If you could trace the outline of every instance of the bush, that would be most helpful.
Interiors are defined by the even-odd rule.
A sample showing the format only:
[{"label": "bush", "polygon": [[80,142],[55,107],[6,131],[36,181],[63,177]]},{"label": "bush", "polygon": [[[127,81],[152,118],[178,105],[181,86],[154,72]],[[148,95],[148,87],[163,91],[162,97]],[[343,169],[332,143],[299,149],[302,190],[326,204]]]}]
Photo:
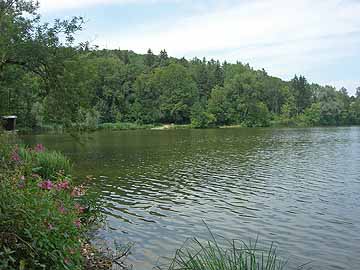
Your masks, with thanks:
[{"label": "bush", "polygon": [[35,173],[46,179],[51,179],[56,177],[57,173],[61,172],[66,175],[70,174],[71,168],[71,162],[62,153],[55,151],[46,151],[44,147],[40,144],[31,149],[23,146],[18,146],[13,149],[12,156],[12,161],[22,166],[27,174]]},{"label": "bush", "polygon": [[0,172],[8,167],[10,158],[11,158],[12,143],[14,139],[13,140],[13,136],[10,135],[5,133],[2,133],[0,129]]},{"label": "bush", "polygon": [[208,112],[204,109],[200,103],[198,103],[194,105],[191,112],[191,126],[194,128],[205,128],[210,127],[215,125],[216,119],[214,115]]},{"label": "bush", "polygon": [[141,124],[124,122],[120,122],[118,123],[104,123],[99,125],[99,129],[110,130],[129,130],[146,129],[150,129],[156,127],[155,125],[151,124]]},{"label": "bush", "polygon": [[[84,261],[82,250],[82,246],[86,240],[86,231],[90,228],[89,223],[97,218],[92,209],[93,204],[84,197],[84,187],[73,187],[71,178],[63,174],[70,169],[68,160],[58,152],[47,152],[40,144],[33,149],[18,146],[12,147],[8,144],[0,144],[0,152],[2,156],[2,164],[0,171],[0,269],[83,269]],[[33,174],[35,170],[39,174]]]},{"label": "bush", "polygon": [[[80,208],[75,205],[70,190],[70,184],[63,184],[69,182],[61,177],[55,182],[45,182],[39,177],[25,177],[18,174],[9,179],[1,179],[0,190],[0,213],[1,217],[0,224],[0,240],[1,244],[0,253],[0,269],[44,269],[77,269],[82,265],[81,244],[79,241],[82,237],[82,231],[79,213]],[[64,185],[64,189],[58,189],[59,185]]]},{"label": "bush", "polygon": [[257,102],[251,106],[249,106],[249,110],[248,114],[246,118],[242,123],[244,126],[249,127],[268,127],[270,124],[270,117],[271,115],[266,105],[262,102]]}]

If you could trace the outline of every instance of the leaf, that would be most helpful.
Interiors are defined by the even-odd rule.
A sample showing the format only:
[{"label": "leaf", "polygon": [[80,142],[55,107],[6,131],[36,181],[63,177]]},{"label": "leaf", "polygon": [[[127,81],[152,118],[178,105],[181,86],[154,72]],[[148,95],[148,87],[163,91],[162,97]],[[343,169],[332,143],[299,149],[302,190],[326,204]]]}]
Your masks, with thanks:
[{"label": "leaf", "polygon": [[44,168],[42,167],[34,167],[36,168],[32,168],[32,172],[35,173],[36,173],[42,170]]},{"label": "leaf", "polygon": [[19,270],[25,270],[26,262],[25,260],[22,260],[20,261]]}]

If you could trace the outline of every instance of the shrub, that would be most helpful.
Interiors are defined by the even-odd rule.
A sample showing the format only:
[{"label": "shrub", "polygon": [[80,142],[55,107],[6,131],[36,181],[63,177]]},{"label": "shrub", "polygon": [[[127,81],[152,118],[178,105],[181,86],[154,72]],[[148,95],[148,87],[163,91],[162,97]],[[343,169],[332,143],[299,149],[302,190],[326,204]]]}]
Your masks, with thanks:
[{"label": "shrub", "polygon": [[123,122],[119,122],[117,123],[104,123],[99,125],[99,129],[110,130],[127,130],[146,129],[150,129],[155,127],[155,125],[151,124],[142,124]]},{"label": "shrub", "polygon": [[46,179],[51,179],[55,177],[60,171],[66,175],[70,174],[71,168],[71,162],[62,153],[55,151],[45,151],[45,148],[40,144],[32,148],[22,146],[18,146],[13,149],[12,156],[12,160],[17,163],[23,167],[27,174],[35,173]]},{"label": "shrub", "polygon": [[69,190],[65,189],[59,190],[57,185],[63,181],[60,177],[56,184],[51,181],[47,188],[40,186],[43,180],[38,177],[24,177],[17,174],[10,179],[1,179],[0,188],[0,216],[2,217],[0,221],[0,269],[78,269],[82,265],[81,244],[79,241],[82,237],[82,230],[78,207],[74,204],[74,200],[71,198],[70,185]]},{"label": "shrub", "polygon": [[[0,171],[0,269],[81,269],[84,263],[81,247],[86,239],[85,234],[89,227],[89,222],[97,220],[96,209],[89,208],[95,205],[84,196],[84,187],[73,187],[71,178],[62,173],[69,170],[69,161],[59,153],[53,152],[47,152],[40,144],[33,149],[19,146],[12,147],[8,144],[0,144],[0,152],[2,156],[2,164]],[[32,173],[36,168],[41,175]],[[47,176],[52,176],[50,181]],[[5,138],[0,136],[1,141]]]},{"label": "shrub", "polygon": [[200,112],[200,113],[196,115],[192,115],[191,120],[191,127],[196,128],[206,128],[215,126],[216,119],[215,119],[214,115],[204,111],[205,112]]},{"label": "shrub", "polygon": [[214,115],[206,111],[204,107],[199,103],[196,103],[193,107],[191,111],[191,126],[194,128],[206,128],[215,125],[216,119]]},{"label": "shrub", "polygon": [[0,132],[0,172],[6,168],[8,167],[11,156],[12,145],[13,137],[8,134],[4,133],[1,132],[1,129]]},{"label": "shrub", "polygon": [[85,191],[81,188],[72,186],[71,179],[59,173],[52,180],[45,180],[37,174],[27,175],[22,165],[15,165],[11,172],[2,170],[0,176],[0,269],[79,269],[83,263],[80,240],[84,238],[84,233],[87,226],[83,226],[88,219],[81,205],[85,205],[81,196]]}]

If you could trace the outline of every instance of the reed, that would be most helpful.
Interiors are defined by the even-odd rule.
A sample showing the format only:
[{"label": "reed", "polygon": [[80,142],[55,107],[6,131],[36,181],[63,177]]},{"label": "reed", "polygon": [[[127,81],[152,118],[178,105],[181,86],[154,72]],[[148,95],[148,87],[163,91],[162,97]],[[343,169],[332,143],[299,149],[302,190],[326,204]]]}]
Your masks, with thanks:
[{"label": "reed", "polygon": [[[170,260],[170,265],[165,268],[170,270],[283,270],[287,269],[287,262],[278,257],[276,247],[272,244],[266,248],[259,248],[258,241],[246,243],[244,241],[236,240],[229,240],[222,237],[220,241],[208,228],[211,236],[210,240],[205,241],[201,241],[197,238],[193,238],[186,241],[182,248],[178,249],[175,254],[174,258]],[[305,265],[297,268],[298,269],[304,269]],[[165,269],[163,268],[158,266],[158,269]]]}]

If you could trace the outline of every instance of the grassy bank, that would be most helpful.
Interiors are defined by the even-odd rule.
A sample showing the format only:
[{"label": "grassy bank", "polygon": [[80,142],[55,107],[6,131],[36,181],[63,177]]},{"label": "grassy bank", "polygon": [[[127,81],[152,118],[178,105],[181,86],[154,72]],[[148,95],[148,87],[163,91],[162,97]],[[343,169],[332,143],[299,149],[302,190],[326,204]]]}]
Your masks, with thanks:
[{"label": "grassy bank", "polygon": [[131,130],[148,129],[152,129],[157,127],[160,125],[152,124],[144,124],[132,123],[124,122],[121,122],[117,123],[107,123],[99,124],[96,129],[99,130]]},{"label": "grassy bank", "polygon": [[43,126],[32,129],[19,127],[18,131],[22,134],[45,133],[52,133],[57,134],[73,132],[76,133],[98,131],[98,130],[111,131],[138,130],[162,130],[179,129],[183,129],[196,128],[189,124],[185,125],[169,124],[145,124],[126,122],[120,122],[116,123],[104,123],[93,126],[88,126],[84,124],[75,124],[67,127],[58,125],[53,125],[55,126],[49,125]]},{"label": "grassy bank", "polygon": [[0,269],[18,270],[27,269],[110,269],[115,260],[110,254],[106,255],[96,249],[91,245],[88,237],[89,233],[101,221],[102,217],[94,199],[89,197],[86,192],[84,185],[76,186],[70,176],[71,164],[69,160],[60,153],[47,151],[41,144],[32,148],[15,145],[13,135],[0,134],[0,264]]},{"label": "grassy bank", "polygon": [[[117,123],[105,123],[99,124],[95,126],[77,125],[73,125],[68,127],[56,125],[55,126],[49,125],[42,127],[38,127],[34,129],[27,128],[23,128],[19,127],[19,132],[22,134],[47,133],[61,134],[62,133],[70,133],[79,134],[85,132],[90,132],[102,130],[105,131],[114,131],[137,130],[164,130],[187,129],[198,129],[219,128],[223,129],[234,128],[250,128],[245,125],[241,124],[227,125],[215,126],[217,125],[205,126],[195,126],[191,124],[144,124],[125,122],[121,122]],[[300,128],[323,127],[335,127],[338,125],[326,125],[312,124],[305,121],[301,118],[297,119],[275,119],[270,121],[269,125],[261,128]]]}]

